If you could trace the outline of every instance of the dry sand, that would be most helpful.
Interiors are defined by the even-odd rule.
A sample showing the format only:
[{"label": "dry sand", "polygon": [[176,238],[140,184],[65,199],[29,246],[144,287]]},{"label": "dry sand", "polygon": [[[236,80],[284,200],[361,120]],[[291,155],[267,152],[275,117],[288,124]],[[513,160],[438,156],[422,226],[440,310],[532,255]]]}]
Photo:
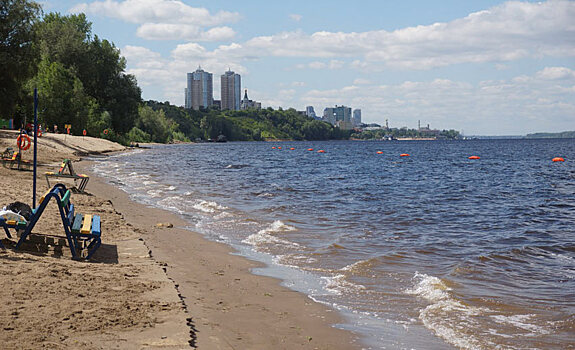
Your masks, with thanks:
[{"label": "dry sand", "polygon": [[[88,163],[74,163],[77,170],[91,175],[86,194],[73,194],[72,200],[79,212],[99,214],[102,219],[102,246],[90,262],[73,261],[62,239],[63,231],[56,205],[49,205],[36,226],[31,241],[18,251],[0,249],[0,347],[10,349],[48,348],[101,349],[183,349],[193,347],[201,349],[360,349],[353,334],[331,327],[342,320],[336,312],[311,300],[304,295],[280,286],[278,280],[251,274],[249,270],[259,264],[231,254],[230,247],[204,239],[201,235],[183,228],[187,224],[171,213],[137,204],[131,201],[126,193],[105,183],[88,172]],[[121,146],[104,140],[71,136],[48,134],[40,139],[39,146],[38,195],[49,189],[42,173],[57,169],[61,160],[68,157],[77,160],[81,155],[123,150]],[[32,172],[0,168],[0,207],[17,200],[32,204]],[[0,150],[15,146],[16,134],[0,130]],[[6,246],[13,245],[1,231],[0,236]],[[171,223],[174,227],[158,227],[157,223]],[[24,153],[24,159],[33,159],[30,150]]]}]

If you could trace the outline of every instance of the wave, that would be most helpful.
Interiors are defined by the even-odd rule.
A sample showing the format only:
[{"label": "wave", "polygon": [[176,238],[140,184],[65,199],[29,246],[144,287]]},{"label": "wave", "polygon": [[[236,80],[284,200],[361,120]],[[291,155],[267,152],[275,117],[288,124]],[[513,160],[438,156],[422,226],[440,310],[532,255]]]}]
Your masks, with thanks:
[{"label": "wave", "polygon": [[366,289],[365,286],[349,282],[344,274],[338,274],[333,276],[327,277],[322,277],[320,278],[326,282],[324,286],[326,290],[336,295],[355,293]]},{"label": "wave", "polygon": [[299,247],[299,244],[276,237],[272,234],[277,233],[275,234],[284,232],[295,231],[296,229],[295,227],[287,225],[280,220],[276,220],[266,228],[261,230],[254,234],[249,235],[246,239],[242,240],[242,242],[253,246],[259,246],[269,244],[278,244],[294,246]]},{"label": "wave", "polygon": [[412,288],[405,290],[405,294],[414,295],[427,301],[430,304],[421,310],[418,316],[425,326],[447,342],[455,346],[465,349],[478,349],[482,348],[481,343],[471,332],[474,328],[472,318],[482,315],[486,310],[466,305],[457,299],[450,293],[453,290],[443,281],[437,277],[416,272],[413,278],[414,284]]},{"label": "wave", "polygon": [[205,213],[215,213],[217,209],[218,210],[224,210],[228,209],[227,207],[219,205],[219,204],[213,201],[200,200],[191,206],[195,209],[201,211]]}]

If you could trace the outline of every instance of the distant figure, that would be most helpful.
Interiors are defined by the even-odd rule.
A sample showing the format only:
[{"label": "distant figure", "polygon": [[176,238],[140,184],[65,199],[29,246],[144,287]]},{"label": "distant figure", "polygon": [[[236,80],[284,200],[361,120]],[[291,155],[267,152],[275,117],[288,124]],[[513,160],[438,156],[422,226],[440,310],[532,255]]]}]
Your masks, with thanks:
[{"label": "distant figure", "polygon": [[58,133],[58,129],[57,125],[54,125],[54,133]]}]

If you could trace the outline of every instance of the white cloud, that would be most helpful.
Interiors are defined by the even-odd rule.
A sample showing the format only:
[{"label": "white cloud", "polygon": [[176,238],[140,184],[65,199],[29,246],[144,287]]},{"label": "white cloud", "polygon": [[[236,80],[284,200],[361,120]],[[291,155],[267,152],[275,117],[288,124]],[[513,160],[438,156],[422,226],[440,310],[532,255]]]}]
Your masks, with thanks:
[{"label": "white cloud", "polygon": [[203,31],[198,27],[193,25],[160,23],[147,23],[140,26],[137,30],[137,35],[142,38],[150,40],[175,40],[198,41],[223,41],[232,39],[235,35],[235,33],[230,27],[219,27],[213,28],[207,31]]},{"label": "white cloud", "polygon": [[352,66],[365,69],[375,67],[381,67],[381,63],[393,68],[410,69],[426,69],[464,63],[503,62],[529,57],[575,57],[575,1],[555,0],[542,3],[533,3],[512,1],[450,22],[405,28],[391,32],[383,30],[358,33],[330,32],[317,32],[310,35],[300,31],[292,32],[285,32],[270,36],[262,36],[254,38],[245,43],[245,49],[264,55],[288,57],[319,57],[324,58],[347,57],[361,57],[353,62]]},{"label": "white cloud", "polygon": [[575,71],[565,67],[547,67],[541,71],[537,73],[537,78],[544,80],[552,80],[575,79]]},{"label": "white cloud", "polygon": [[297,69],[312,69],[316,70],[323,69],[329,69],[333,70],[340,69],[344,67],[345,62],[338,60],[331,60],[328,62],[315,61],[305,64],[299,64],[294,67]]},{"label": "white cloud", "polygon": [[[235,32],[230,27],[217,27],[222,24],[236,22],[241,16],[237,13],[221,11],[212,15],[207,9],[191,7],[180,1],[170,0],[129,0],[121,1],[108,0],[77,4],[69,11],[75,13],[82,12],[95,14],[118,19],[123,21],[140,25],[137,32],[138,36],[151,40],[166,40],[181,39],[203,41],[213,41],[228,40],[234,36]],[[206,31],[207,27],[215,27]]]},{"label": "white cloud", "polygon": [[300,20],[304,17],[302,15],[298,14],[291,14],[290,13],[289,18],[297,22],[302,21]]}]

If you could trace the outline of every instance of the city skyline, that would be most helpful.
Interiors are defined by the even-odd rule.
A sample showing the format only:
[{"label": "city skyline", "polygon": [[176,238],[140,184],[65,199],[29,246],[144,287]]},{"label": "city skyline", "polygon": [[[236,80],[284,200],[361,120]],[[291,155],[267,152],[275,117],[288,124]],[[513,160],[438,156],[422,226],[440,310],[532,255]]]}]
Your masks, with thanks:
[{"label": "city skyline", "polygon": [[[434,125],[462,130],[469,134],[511,135],[542,131],[572,130],[575,121],[575,29],[572,23],[575,16],[575,2],[562,0],[543,1],[436,1],[408,0],[400,2],[363,2],[360,6],[339,0],[307,2],[297,0],[288,3],[212,1],[206,2],[147,0],[63,1],[46,0],[43,4],[45,12],[86,13],[89,21],[93,22],[93,33],[115,43],[127,60],[127,72],[135,75],[142,89],[144,98],[184,105],[180,77],[189,71],[189,62],[198,62],[206,71],[223,72],[229,68],[244,78],[251,93],[265,106],[303,109],[310,105],[318,107],[340,105],[361,107],[363,122],[384,124],[387,118],[398,126],[416,126],[418,120],[425,120]],[[217,100],[220,81],[215,79],[213,89]]]}]

